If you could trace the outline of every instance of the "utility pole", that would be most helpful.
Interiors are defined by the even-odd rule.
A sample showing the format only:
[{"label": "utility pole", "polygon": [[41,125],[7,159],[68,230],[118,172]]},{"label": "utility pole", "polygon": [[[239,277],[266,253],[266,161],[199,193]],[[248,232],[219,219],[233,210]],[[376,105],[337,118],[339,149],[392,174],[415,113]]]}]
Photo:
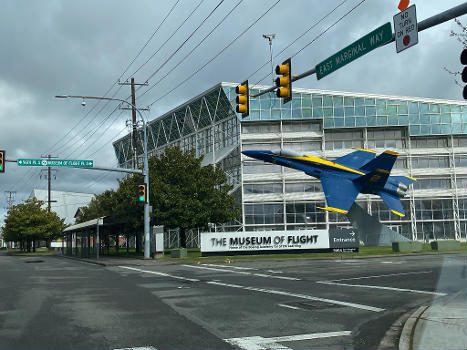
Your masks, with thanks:
[{"label": "utility pole", "polygon": [[[132,138],[133,158],[133,169],[137,169],[137,127],[136,112],[135,105],[136,107],[135,85],[146,86],[148,85],[148,82],[142,83],[135,83],[133,76],[130,83],[126,82],[118,82],[119,85],[131,85],[131,94],[132,106],[131,108],[121,107],[121,109],[132,109]],[[144,108],[137,108],[140,110],[148,110],[150,109]]]},{"label": "utility pole", "polygon": [[[47,171],[48,189],[48,201],[47,199],[48,204],[47,209],[49,213],[51,210],[51,204],[52,202],[56,202],[56,200],[52,200],[51,197],[51,168],[49,165]],[[52,157],[50,154],[46,156],[41,156],[41,158],[49,158],[47,159],[55,158],[59,158],[57,157]]]},{"label": "utility pole", "polygon": [[8,208],[6,209],[11,209],[11,208],[13,204],[14,198],[15,193],[16,195],[16,191],[5,191],[5,193],[7,196]]}]

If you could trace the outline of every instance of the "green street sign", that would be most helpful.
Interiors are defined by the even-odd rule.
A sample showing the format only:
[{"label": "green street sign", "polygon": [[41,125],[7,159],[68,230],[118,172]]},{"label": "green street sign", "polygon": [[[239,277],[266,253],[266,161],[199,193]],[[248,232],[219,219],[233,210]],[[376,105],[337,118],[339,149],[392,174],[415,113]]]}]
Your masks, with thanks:
[{"label": "green street sign", "polygon": [[37,166],[58,167],[93,167],[93,160],[72,160],[50,159],[45,158],[43,159],[17,159],[17,166]]},{"label": "green street sign", "polygon": [[392,39],[392,31],[391,24],[388,22],[379,27],[333,55],[316,65],[315,68],[318,80],[333,72],[347,64],[386,43]]}]

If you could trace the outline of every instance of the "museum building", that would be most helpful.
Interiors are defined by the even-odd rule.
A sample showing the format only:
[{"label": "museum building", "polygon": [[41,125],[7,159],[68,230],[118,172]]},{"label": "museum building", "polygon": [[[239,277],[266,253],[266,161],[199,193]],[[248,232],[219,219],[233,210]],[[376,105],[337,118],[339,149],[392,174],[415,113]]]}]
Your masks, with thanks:
[{"label": "museum building", "polygon": [[[326,207],[324,194],[319,181],[299,171],[255,160],[242,155],[241,151],[259,149],[273,150],[282,148],[331,160],[352,152],[352,147],[376,150],[378,154],[387,149],[400,153],[391,175],[408,175],[417,179],[402,202],[406,216],[402,217],[393,214],[378,196],[359,194],[356,203],[387,226],[410,239],[426,240],[433,239],[467,239],[467,103],[462,101],[393,96],[294,88],[292,101],[284,105],[272,92],[250,99],[250,115],[244,119],[235,112],[236,84],[222,82],[167,113],[147,123],[149,156],[163,153],[166,146],[177,145],[184,150],[195,149],[198,156],[204,155],[203,164],[215,164],[223,167],[241,210],[241,220],[223,225],[218,230],[239,231],[320,229],[335,227],[346,228],[351,226],[346,215],[322,210],[317,207]],[[120,167],[133,167],[132,136],[128,134],[112,144]],[[138,163],[142,164],[142,130],[138,129]],[[249,94],[255,94],[269,87],[254,85]]]}]

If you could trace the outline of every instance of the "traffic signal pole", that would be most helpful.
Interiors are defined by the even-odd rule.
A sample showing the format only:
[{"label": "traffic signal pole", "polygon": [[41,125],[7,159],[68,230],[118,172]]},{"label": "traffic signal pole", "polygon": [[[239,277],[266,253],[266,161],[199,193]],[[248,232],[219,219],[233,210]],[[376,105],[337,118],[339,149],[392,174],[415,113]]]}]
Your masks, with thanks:
[{"label": "traffic signal pole", "polygon": [[[67,98],[90,99],[101,100],[118,101],[127,104],[129,107],[134,108],[139,115],[142,121],[143,125],[143,134],[144,138],[143,143],[144,143],[143,148],[144,157],[143,162],[143,171],[144,181],[147,185],[146,194],[149,199],[149,187],[148,164],[147,139],[147,124],[142,114],[138,108],[133,104],[125,100],[116,98],[104,97],[89,96],[71,95],[57,95],[56,98]],[[150,259],[150,245],[149,222],[149,203],[145,201],[144,206],[144,236],[145,240],[144,247],[144,259]],[[137,172],[134,169],[133,172]]]},{"label": "traffic signal pole", "polygon": [[[418,33],[426,29],[430,28],[448,21],[460,16],[467,14],[467,7],[465,3],[464,3],[438,14],[428,18],[418,23]],[[291,81],[294,82],[301,79],[316,73],[316,69],[315,67],[299,75],[293,75]],[[274,86],[256,94],[249,95],[253,98],[258,97],[264,94],[274,91],[277,87]],[[395,37],[394,32],[391,40],[381,46],[384,46],[394,41],[395,41]]]}]

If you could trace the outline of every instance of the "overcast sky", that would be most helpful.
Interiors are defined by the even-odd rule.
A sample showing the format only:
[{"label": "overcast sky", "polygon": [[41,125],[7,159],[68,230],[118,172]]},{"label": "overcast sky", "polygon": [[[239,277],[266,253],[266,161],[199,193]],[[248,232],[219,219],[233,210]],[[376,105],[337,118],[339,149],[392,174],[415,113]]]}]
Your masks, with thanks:
[{"label": "overcast sky", "polygon": [[[248,78],[251,83],[270,84],[270,63],[253,75],[269,58],[269,44],[262,34],[276,33],[272,53],[276,55],[333,9],[338,8],[273,60],[275,64],[292,56],[293,74],[300,74],[382,24],[393,21],[399,0],[281,0],[170,0],[162,1],[146,0],[128,1],[118,0],[44,1],[22,0],[4,0],[0,13],[0,122],[1,128],[0,149],[6,149],[7,159],[38,158],[47,154],[64,159],[93,159],[96,166],[113,167],[117,165],[112,142],[126,134],[125,121],[131,118],[131,111],[114,111],[118,104],[89,101],[83,109],[80,100],[60,100],[53,97],[58,94],[109,96],[126,99],[130,94],[130,87],[116,84],[133,76],[138,83],[148,80],[149,86],[138,89],[136,102],[139,107],[152,106],[145,114],[150,121],[221,81],[239,82]],[[460,70],[460,44],[449,35],[451,30],[460,31],[454,20],[419,33],[419,44],[397,55],[394,42],[370,53],[319,81],[314,74],[293,84],[297,87],[330,90],[461,100],[461,90],[443,67]],[[8,191],[15,191],[14,204],[25,200],[34,188],[47,189],[47,181],[38,168],[19,167],[14,163],[7,163],[5,173],[0,175],[0,223],[6,211]],[[98,193],[117,185],[115,173],[63,168],[56,168],[52,182],[52,190]],[[416,2],[418,22],[462,3],[458,0],[425,0]],[[300,50],[355,6],[358,6],[312,44]],[[210,63],[164,98],[159,99],[212,59]],[[236,41],[221,53],[219,53],[270,8],[268,12]],[[203,41],[208,34],[225,16],[224,21]],[[190,37],[206,17],[207,21]],[[186,39],[186,43],[175,53]]]}]

